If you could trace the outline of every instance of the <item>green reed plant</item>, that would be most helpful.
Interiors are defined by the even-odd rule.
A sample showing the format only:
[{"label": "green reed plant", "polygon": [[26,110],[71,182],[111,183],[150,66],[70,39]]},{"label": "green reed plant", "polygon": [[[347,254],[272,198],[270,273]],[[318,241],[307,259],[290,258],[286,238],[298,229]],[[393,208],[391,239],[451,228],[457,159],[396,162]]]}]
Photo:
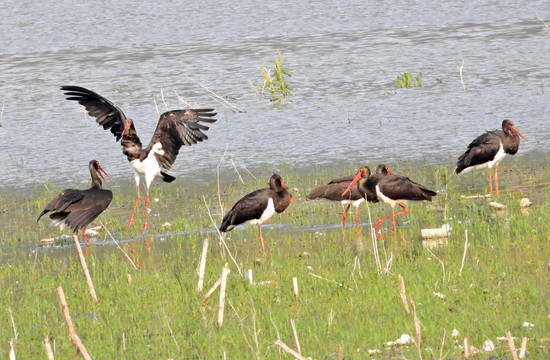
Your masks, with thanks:
[{"label": "green reed plant", "polygon": [[289,96],[294,96],[290,83],[286,80],[286,76],[290,77],[291,73],[290,71],[283,69],[282,56],[279,50],[277,49],[278,58],[274,62],[275,69],[274,70],[274,77],[271,76],[271,71],[262,66],[261,68],[262,76],[264,80],[263,84],[255,89],[257,90],[261,89],[261,94],[267,88],[271,97],[269,101],[273,102],[277,101],[284,105],[285,99]]},{"label": "green reed plant", "polygon": [[399,75],[396,80],[396,84],[397,88],[409,88],[413,86],[416,87],[421,87],[422,79],[422,73],[419,73],[417,77],[414,80],[414,84],[412,80],[413,78],[412,72],[407,72]]}]

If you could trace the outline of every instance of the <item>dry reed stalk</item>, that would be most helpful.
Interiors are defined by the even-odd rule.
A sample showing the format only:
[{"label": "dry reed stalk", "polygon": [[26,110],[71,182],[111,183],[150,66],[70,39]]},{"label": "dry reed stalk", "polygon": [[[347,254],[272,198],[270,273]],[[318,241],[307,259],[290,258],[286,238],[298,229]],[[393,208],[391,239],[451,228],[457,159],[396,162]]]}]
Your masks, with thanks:
[{"label": "dry reed stalk", "polygon": [[242,183],[244,184],[245,183],[240,174],[233,160],[234,159],[230,159],[231,162],[233,167],[237,174],[241,182]]},{"label": "dry reed stalk", "polygon": [[341,345],[339,349],[338,356],[338,360],[344,360],[344,345]]},{"label": "dry reed stalk", "polygon": [[223,324],[224,310],[225,305],[226,289],[227,281],[227,277],[230,271],[229,268],[228,263],[225,263],[224,267],[222,270],[221,282],[220,287],[219,305],[218,318],[218,326],[222,326]]},{"label": "dry reed stalk", "polygon": [[125,353],[126,349],[126,345],[125,334],[123,331],[122,336],[122,349]]},{"label": "dry reed stalk", "polygon": [[203,195],[202,197],[210,219],[214,226],[219,236],[220,240],[220,241],[223,245],[223,247],[228,253],[231,259],[235,265],[241,277],[245,277],[244,276],[240,268],[235,259],[232,255],[224,240],[223,236],[219,230],[214,220],[210,211],[210,209],[206,200],[205,196]]},{"label": "dry reed stalk", "polygon": [[54,356],[50,342],[49,337],[50,336],[45,336],[44,340],[44,344],[47,357],[48,360],[53,360],[55,359]]},{"label": "dry reed stalk", "polygon": [[459,73],[460,73],[460,78],[463,88],[464,92],[466,92],[467,91],[463,80],[462,71],[464,64],[464,60],[462,60],[462,62]]},{"label": "dry reed stalk", "polygon": [[415,306],[415,302],[411,299],[411,304],[413,312],[413,316],[415,328],[415,332],[416,338],[415,344],[418,350],[420,359],[422,359],[421,352],[421,324],[417,316],[416,308]]},{"label": "dry reed stalk", "polygon": [[466,228],[465,233],[465,239],[464,250],[461,265],[459,273],[459,276],[461,276],[465,261],[466,254],[467,250],[470,245],[468,238],[468,231]]},{"label": "dry reed stalk", "polygon": [[100,223],[106,231],[110,237],[117,247],[124,255],[136,270],[138,270],[138,268],[136,265],[125,251],[120,247],[118,243],[114,238],[110,232],[100,220]]},{"label": "dry reed stalk", "polygon": [[406,314],[410,314],[410,310],[408,304],[408,303],[406,295],[406,291],[403,277],[399,274],[398,273],[398,277],[400,284],[400,294],[403,304],[404,309],[406,313]]},{"label": "dry reed stalk", "polygon": [[297,277],[293,277],[292,279],[293,287],[293,291],[295,298],[298,298],[299,294],[298,283]]},{"label": "dry reed stalk", "polygon": [[62,307],[62,308],[68,328],[70,337],[73,343],[84,359],[91,360],[91,358],[80,339],[79,338],[76,333],[73,325],[64,293],[64,291],[60,285],[57,289],[58,294]]},{"label": "dry reed stalk", "polygon": [[309,359],[305,357],[298,353],[294,350],[290,348],[280,340],[277,340],[273,343],[278,346],[286,352],[292,356],[296,359],[301,360],[307,360]]},{"label": "dry reed stalk", "polygon": [[181,352],[181,349],[176,339],[166,316],[166,315],[164,316],[166,324],[169,330],[169,332],[179,352]]},{"label": "dry reed stalk", "polygon": [[10,347],[9,356],[9,360],[16,360],[16,357],[13,343],[13,339],[10,339],[9,343]]},{"label": "dry reed stalk", "polygon": [[214,291],[220,286],[222,279],[222,277],[220,277],[206,294],[204,295],[202,299],[203,301],[207,300]]},{"label": "dry reed stalk", "polygon": [[83,253],[78,238],[77,234],[73,234],[73,236],[79,259],[84,272],[85,279],[91,295],[94,301],[98,303],[98,298],[97,298],[91,277],[89,273]]},{"label": "dry reed stalk", "polygon": [[132,280],[131,274],[128,273],[127,276],[127,283],[130,284],[131,284]]},{"label": "dry reed stalk", "polygon": [[518,360],[518,356],[517,355],[515,346],[514,341],[509,330],[508,332],[507,330],[506,335],[507,339],[509,348],[512,354],[512,359],[514,360]]},{"label": "dry reed stalk", "polygon": [[228,108],[235,112],[244,113],[247,111],[243,109],[236,105],[233,105],[218,93],[209,88],[201,82],[197,81],[190,77],[186,77],[190,80],[201,87],[208,92],[213,99]]},{"label": "dry reed stalk", "polygon": [[469,351],[467,338],[465,336],[464,341],[464,358],[467,360],[469,359]]},{"label": "dry reed stalk", "polygon": [[295,324],[295,321],[292,319],[290,320],[293,333],[295,341],[296,347],[297,347],[297,351],[301,356],[301,347],[299,341]]},{"label": "dry reed stalk", "polygon": [[15,323],[11,309],[12,308],[9,308],[7,309],[10,315],[10,319],[12,324],[12,328],[14,333],[14,339],[12,340],[17,341],[18,339],[18,334]]},{"label": "dry reed stalk", "polygon": [[520,359],[524,359],[525,357],[526,351],[526,347],[528,339],[527,337],[523,337],[521,346],[518,358]]},{"label": "dry reed stalk", "polygon": [[203,247],[201,257],[199,264],[199,277],[197,285],[197,292],[199,292],[200,293],[203,289],[206,260],[208,247],[208,238],[205,238],[203,243]]}]

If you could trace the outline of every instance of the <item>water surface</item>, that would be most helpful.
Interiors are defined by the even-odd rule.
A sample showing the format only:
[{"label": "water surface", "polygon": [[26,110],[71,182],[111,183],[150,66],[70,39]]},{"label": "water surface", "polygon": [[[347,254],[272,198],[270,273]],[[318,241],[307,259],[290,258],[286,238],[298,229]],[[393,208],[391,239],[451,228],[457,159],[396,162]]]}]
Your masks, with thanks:
[{"label": "water surface", "polygon": [[[35,3],[26,0],[1,4],[0,106],[3,110],[0,131],[0,181],[3,186],[22,187],[47,180],[58,186],[89,182],[87,162],[95,157],[114,179],[131,179],[131,169],[111,134],[101,129],[76,103],[66,101],[58,87],[70,83],[87,87],[114,101],[134,121],[143,143],[148,143],[163,107],[162,94],[169,109],[186,107],[177,96],[200,107],[216,107],[219,120],[208,132],[209,141],[182,150],[171,172],[183,182],[197,179],[215,182],[215,168],[227,148],[222,172],[233,173],[233,165],[245,167],[260,176],[268,176],[283,163],[307,169],[314,165],[349,164],[349,168],[382,161],[391,164],[406,162],[453,163],[475,136],[499,127],[502,120],[509,117],[530,141],[521,143],[520,153],[550,151],[549,137],[550,35],[539,18],[550,19],[550,3],[545,1],[521,2],[498,1],[451,4],[435,2],[359,1],[313,3],[241,1],[230,5],[213,1],[179,4],[162,0],[138,5],[131,1],[99,2],[94,5],[65,1]],[[283,53],[284,67],[292,72],[291,82],[295,95],[284,107],[259,99],[250,84],[261,84],[260,65],[272,68],[277,48]],[[406,70],[423,76],[422,88],[396,90],[395,77]],[[235,113],[214,100],[190,78],[200,81],[246,111]],[[463,78],[467,91],[463,90],[459,70],[464,60]]]}]

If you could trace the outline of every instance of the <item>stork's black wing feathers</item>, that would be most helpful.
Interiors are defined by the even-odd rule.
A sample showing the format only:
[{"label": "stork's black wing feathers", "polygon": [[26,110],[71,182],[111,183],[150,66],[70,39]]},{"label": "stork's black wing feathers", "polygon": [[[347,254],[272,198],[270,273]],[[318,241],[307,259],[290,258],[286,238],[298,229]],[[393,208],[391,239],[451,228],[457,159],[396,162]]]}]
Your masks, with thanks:
[{"label": "stork's black wing feathers", "polygon": [[203,132],[210,128],[202,123],[213,123],[218,120],[213,118],[216,114],[213,109],[189,109],[185,110],[176,110],[163,113],[160,117],[157,127],[151,140],[148,146],[145,150],[145,154],[149,152],[158,141],[162,144],[163,155],[155,154],[161,166],[166,169],[170,169],[176,158],[181,147],[185,145],[192,145],[209,138]]},{"label": "stork's black wing feathers", "polygon": [[[85,107],[89,115],[96,118],[96,122],[106,130],[110,130],[112,134],[116,137],[116,141],[120,140],[122,135],[121,134],[126,124],[127,119],[122,110],[107,99],[100,95],[88,89],[78,86],[61,86],[61,90],[64,92],[68,100],[76,101],[80,104]],[[132,124],[128,132],[135,132],[135,128]]]}]

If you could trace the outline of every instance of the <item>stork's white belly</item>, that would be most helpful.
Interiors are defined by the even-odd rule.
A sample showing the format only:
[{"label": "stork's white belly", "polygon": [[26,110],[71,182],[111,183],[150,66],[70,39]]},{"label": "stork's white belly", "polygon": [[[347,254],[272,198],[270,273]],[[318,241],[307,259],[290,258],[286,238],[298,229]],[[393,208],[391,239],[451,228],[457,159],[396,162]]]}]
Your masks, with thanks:
[{"label": "stork's white belly", "polygon": [[247,223],[255,225],[256,224],[262,224],[269,219],[274,215],[276,211],[275,210],[274,203],[272,198],[269,198],[268,203],[266,208],[263,212],[260,218],[261,219],[253,219],[248,221]]},{"label": "stork's white belly", "polygon": [[358,207],[361,203],[365,201],[365,198],[361,198],[357,200],[347,200],[349,199],[343,200],[342,199],[341,204],[346,205],[350,204],[354,206],[354,207]]},{"label": "stork's white belly", "polygon": [[494,165],[498,165],[504,158],[506,156],[506,152],[504,150],[502,142],[498,151],[492,160],[484,163],[482,164],[475,165],[468,167],[461,171],[461,173],[466,173],[471,171],[485,168],[489,168],[491,169]]}]

